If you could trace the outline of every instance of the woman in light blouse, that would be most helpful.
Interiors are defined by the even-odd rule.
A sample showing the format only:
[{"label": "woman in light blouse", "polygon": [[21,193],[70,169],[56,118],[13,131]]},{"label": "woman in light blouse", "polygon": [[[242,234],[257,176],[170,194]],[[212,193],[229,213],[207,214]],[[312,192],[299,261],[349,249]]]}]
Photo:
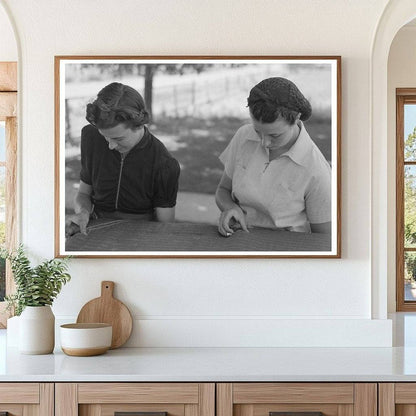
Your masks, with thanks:
[{"label": "woman in light blouse", "polygon": [[216,192],[216,202],[221,211],[218,228],[220,234],[226,237],[231,236],[237,228],[247,231],[250,227],[254,227],[310,233],[331,233],[331,168],[316,145],[311,139],[302,122],[308,119],[312,112],[311,105],[293,82],[285,78],[275,77],[263,80],[250,91],[248,101],[251,123],[243,126],[237,131],[229,144],[220,157],[225,169]]}]

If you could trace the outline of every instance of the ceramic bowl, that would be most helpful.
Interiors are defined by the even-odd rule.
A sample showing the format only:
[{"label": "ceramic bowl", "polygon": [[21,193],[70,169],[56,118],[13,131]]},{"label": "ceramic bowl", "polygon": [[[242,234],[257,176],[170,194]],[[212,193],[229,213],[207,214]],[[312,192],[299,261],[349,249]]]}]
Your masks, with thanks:
[{"label": "ceramic bowl", "polygon": [[112,327],[110,324],[102,323],[74,323],[70,324],[65,324],[60,326],[60,332],[61,348],[65,354],[73,356],[91,356],[103,354],[110,348],[112,339]]}]

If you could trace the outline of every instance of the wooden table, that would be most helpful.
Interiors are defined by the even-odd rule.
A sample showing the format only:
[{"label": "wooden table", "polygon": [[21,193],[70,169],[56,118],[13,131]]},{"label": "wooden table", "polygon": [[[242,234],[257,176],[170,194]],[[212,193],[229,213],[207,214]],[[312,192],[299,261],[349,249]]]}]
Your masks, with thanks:
[{"label": "wooden table", "polygon": [[214,251],[218,252],[235,251],[260,251],[283,251],[288,252],[307,251],[320,252],[331,251],[331,236],[326,234],[311,234],[263,229],[259,228],[250,229],[249,233],[242,231],[237,231],[233,236],[226,238],[219,234],[215,225],[182,222],[166,223],[144,221],[99,219],[91,222],[88,227],[88,235],[76,234],[66,240],[66,251],[130,251],[192,251]]}]

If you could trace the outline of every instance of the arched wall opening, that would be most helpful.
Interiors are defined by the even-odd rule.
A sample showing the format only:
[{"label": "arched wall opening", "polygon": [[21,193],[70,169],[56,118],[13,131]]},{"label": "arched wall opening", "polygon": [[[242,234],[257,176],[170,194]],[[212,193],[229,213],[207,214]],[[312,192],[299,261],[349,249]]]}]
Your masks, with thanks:
[{"label": "arched wall opening", "polygon": [[391,141],[396,139],[389,134],[389,118],[388,81],[388,57],[393,40],[399,30],[416,17],[416,5],[413,0],[394,0],[388,3],[380,19],[374,38],[371,59],[371,95],[370,99],[371,111],[372,168],[371,231],[372,301],[372,319],[386,319],[388,311],[392,312],[390,299],[390,309],[387,303],[392,290],[391,284],[393,265],[395,262],[395,250],[389,242],[392,237],[390,223],[395,214],[395,205],[391,200],[391,169],[395,154],[390,154]]},{"label": "arched wall opening", "polygon": [[[396,240],[396,167],[399,156],[396,151],[397,119],[396,111],[397,103],[396,89],[416,88],[416,54],[411,51],[416,50],[416,18],[401,27],[394,37],[389,51],[388,66],[387,102],[388,110],[387,140],[388,202],[388,291],[388,312],[393,313],[400,307],[396,303],[396,297],[401,299],[410,300],[414,298],[414,289],[405,280],[403,275],[401,282],[398,275],[397,280],[405,286],[396,289],[396,275],[399,264],[403,262],[401,258],[396,259],[394,255],[397,251]],[[407,130],[416,123],[411,109],[416,107],[407,105],[406,120],[405,124],[406,128],[405,138],[407,138]],[[409,203],[410,195],[405,192],[407,196],[405,205],[407,214],[405,214],[408,221],[414,207],[414,203]],[[413,267],[409,259],[405,268],[409,274]],[[414,168],[407,164],[408,174],[412,174]],[[411,258],[415,255],[411,252],[405,251]]]}]

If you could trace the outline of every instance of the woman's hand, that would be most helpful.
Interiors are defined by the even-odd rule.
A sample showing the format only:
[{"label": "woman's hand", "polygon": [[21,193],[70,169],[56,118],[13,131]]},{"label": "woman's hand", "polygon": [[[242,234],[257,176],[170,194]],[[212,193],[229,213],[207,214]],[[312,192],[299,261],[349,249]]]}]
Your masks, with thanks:
[{"label": "woman's hand", "polygon": [[75,214],[69,215],[66,217],[65,224],[65,232],[66,238],[79,232],[87,236],[87,232],[86,228],[90,218],[90,214],[93,210],[93,207],[91,199],[92,190],[92,186],[80,180],[79,188],[74,200],[74,206]]},{"label": "woman's hand", "polygon": [[231,236],[236,230],[241,229],[249,233],[247,226],[244,212],[238,207],[234,208],[228,209],[223,211],[220,216],[218,229],[219,233],[225,237]]},{"label": "woman's hand", "polygon": [[231,196],[232,190],[232,180],[224,171],[221,179],[216,191],[216,201],[217,205],[221,211],[219,222],[218,230],[221,235],[228,237],[232,235],[236,230],[241,229],[248,232],[245,213]]},{"label": "woman's hand", "polygon": [[[66,217],[65,226],[65,236],[68,237],[77,233],[77,232],[81,232],[82,234],[87,235],[87,231],[86,228],[89,221],[90,215],[88,211],[84,210],[75,214],[69,215]],[[78,231],[76,226],[80,227]]]}]

